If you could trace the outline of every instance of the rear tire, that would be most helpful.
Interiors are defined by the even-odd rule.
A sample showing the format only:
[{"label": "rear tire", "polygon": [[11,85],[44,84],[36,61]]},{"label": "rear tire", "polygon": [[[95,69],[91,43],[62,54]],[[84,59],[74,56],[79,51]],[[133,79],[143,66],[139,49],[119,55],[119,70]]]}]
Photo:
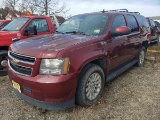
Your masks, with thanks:
[{"label": "rear tire", "polygon": [[7,60],[8,52],[6,51],[0,51],[0,76],[6,76],[8,74],[5,64],[4,66],[5,62],[7,62]]},{"label": "rear tire", "polygon": [[104,73],[101,67],[95,64],[88,64],[82,71],[80,75],[80,77],[77,85],[76,98],[76,104],[80,105],[81,106],[89,106],[97,102],[100,97],[101,97],[104,90],[105,79],[104,74]]},{"label": "rear tire", "polygon": [[143,46],[139,52],[138,60],[137,65],[139,67],[140,67],[144,66],[146,54],[146,48]]}]

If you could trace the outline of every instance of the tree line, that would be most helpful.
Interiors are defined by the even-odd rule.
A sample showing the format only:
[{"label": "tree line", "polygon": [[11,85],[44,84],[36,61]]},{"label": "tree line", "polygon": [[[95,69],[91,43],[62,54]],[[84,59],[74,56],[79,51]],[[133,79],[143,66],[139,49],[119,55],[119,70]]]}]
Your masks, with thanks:
[{"label": "tree line", "polygon": [[3,0],[3,6],[5,7],[1,8],[0,9],[0,19],[5,19],[5,18],[8,14],[9,12],[11,16],[16,17],[17,12],[20,15],[24,13],[26,13],[26,11],[30,11],[32,15],[33,14],[48,15],[57,15],[65,17],[68,15],[69,9],[66,4],[65,2],[59,2],[59,0]]}]

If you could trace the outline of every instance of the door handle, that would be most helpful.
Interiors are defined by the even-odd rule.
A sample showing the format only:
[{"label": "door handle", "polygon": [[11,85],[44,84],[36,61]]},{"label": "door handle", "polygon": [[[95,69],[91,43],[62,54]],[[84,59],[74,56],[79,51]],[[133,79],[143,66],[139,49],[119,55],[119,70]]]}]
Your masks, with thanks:
[{"label": "door handle", "polygon": [[103,41],[104,42],[100,42],[101,45],[107,45],[107,42]]}]

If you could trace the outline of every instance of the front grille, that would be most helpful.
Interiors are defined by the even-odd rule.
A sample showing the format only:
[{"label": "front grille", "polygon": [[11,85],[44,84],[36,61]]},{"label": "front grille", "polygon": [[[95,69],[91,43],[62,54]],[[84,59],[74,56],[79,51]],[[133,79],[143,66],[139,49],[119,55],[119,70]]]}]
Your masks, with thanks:
[{"label": "front grille", "polygon": [[32,74],[32,70],[33,69],[29,68],[23,66],[11,64],[13,63],[9,61],[8,64],[9,66],[12,70],[13,71],[18,74],[19,74],[27,76],[31,76]]},{"label": "front grille", "polygon": [[35,62],[36,58],[24,55],[16,53],[9,51],[8,54],[9,57],[13,59],[15,59],[20,62],[24,63],[31,64],[33,65]]}]

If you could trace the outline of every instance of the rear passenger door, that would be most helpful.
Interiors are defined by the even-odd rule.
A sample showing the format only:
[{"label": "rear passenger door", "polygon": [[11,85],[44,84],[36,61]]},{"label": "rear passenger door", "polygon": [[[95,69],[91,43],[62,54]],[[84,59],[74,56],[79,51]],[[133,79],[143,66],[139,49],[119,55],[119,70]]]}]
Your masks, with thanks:
[{"label": "rear passenger door", "polygon": [[140,29],[136,18],[134,17],[136,16],[130,15],[125,16],[127,17],[127,22],[128,26],[131,30],[131,34],[128,35],[129,46],[131,51],[129,57],[131,59],[138,55],[139,49],[137,48],[140,48],[141,38]]}]

